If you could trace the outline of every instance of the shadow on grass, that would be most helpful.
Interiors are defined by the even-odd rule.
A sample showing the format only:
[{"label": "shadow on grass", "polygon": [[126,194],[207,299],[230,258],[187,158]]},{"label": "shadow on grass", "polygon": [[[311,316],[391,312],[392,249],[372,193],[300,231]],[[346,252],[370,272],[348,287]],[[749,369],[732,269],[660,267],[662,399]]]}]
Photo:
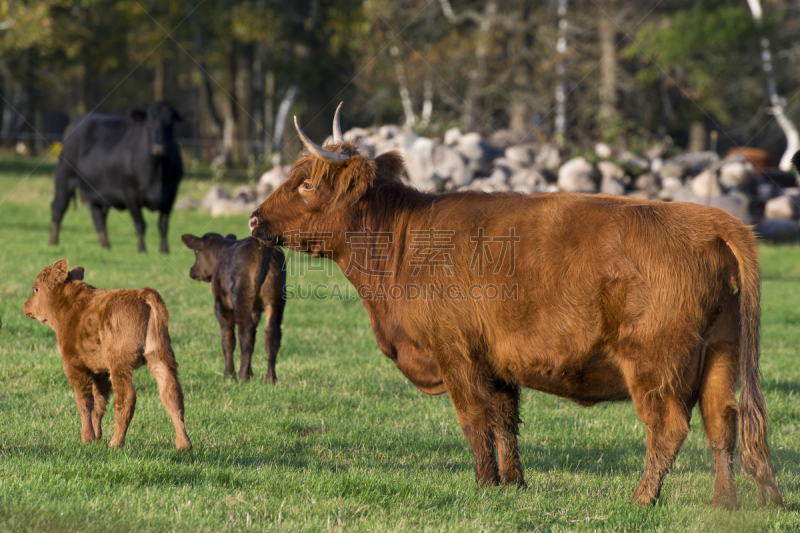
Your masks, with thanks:
[{"label": "shadow on grass", "polygon": [[772,380],[768,381],[762,381],[763,390],[770,393],[775,392],[779,392],[787,395],[800,392],[800,382],[792,380]]}]

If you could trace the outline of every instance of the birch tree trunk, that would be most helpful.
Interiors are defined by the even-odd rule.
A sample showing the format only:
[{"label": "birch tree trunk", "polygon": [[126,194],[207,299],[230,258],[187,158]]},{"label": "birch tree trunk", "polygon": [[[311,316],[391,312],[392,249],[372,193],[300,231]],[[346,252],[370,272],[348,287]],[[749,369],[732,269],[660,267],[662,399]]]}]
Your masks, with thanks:
[{"label": "birch tree trunk", "polygon": [[603,137],[607,140],[614,135],[615,128],[617,121],[617,62],[615,46],[616,26],[610,16],[613,12],[613,0],[608,0],[605,4],[605,13],[600,9],[598,25],[598,30],[601,53],[601,71],[599,91],[599,105],[600,128],[603,133]]},{"label": "birch tree trunk", "polygon": [[285,127],[292,104],[299,91],[298,85],[292,85],[287,90],[279,106],[275,122],[275,130],[273,138],[273,148],[272,161],[275,166],[282,164],[283,160],[283,147],[284,143]]},{"label": "birch tree trunk", "polygon": [[405,126],[410,129],[414,128],[416,120],[410,95],[408,83],[402,63],[398,58],[399,50],[395,45],[390,48],[390,54],[395,60],[395,70],[397,75],[400,95],[405,117]]},{"label": "birch tree trunk", "polygon": [[772,112],[778,124],[783,131],[787,141],[787,148],[780,161],[779,166],[784,171],[791,171],[792,166],[791,158],[800,148],[800,136],[796,127],[785,113],[785,101],[777,92],[774,76],[772,62],[771,45],[769,40],[763,31],[763,13],[760,0],[747,0],[757,28],[761,36],[760,40],[763,69],[767,76],[768,90]]},{"label": "birch tree trunk", "polygon": [[566,16],[567,14],[568,0],[558,0],[558,26],[559,36],[556,48],[558,55],[558,65],[556,70],[558,78],[555,95],[556,104],[555,123],[555,139],[560,146],[564,145],[566,138],[566,106],[567,88],[565,72],[565,55],[567,47],[566,40],[568,21]]}]

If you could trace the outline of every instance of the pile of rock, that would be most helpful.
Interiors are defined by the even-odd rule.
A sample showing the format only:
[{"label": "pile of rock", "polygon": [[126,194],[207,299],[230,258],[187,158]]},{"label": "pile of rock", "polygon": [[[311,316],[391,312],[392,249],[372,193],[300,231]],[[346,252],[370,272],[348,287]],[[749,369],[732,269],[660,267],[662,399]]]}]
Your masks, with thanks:
[{"label": "pile of rock", "polygon": [[176,205],[176,209],[197,209],[208,211],[213,217],[252,213],[269,195],[287,179],[290,166],[277,166],[262,175],[255,189],[249,185],[242,185],[230,193],[220,183],[212,186],[202,201],[198,203],[197,201],[189,197],[183,199]]},{"label": "pile of rock", "polygon": [[[533,192],[570,192],[601,193],[664,201],[686,201],[722,208],[748,224],[764,220],[760,227],[766,237],[799,239],[800,192],[792,174],[761,173],[752,168],[740,155],[722,161],[715,152],[686,153],[665,159],[665,145],[654,145],[644,156],[598,143],[592,152],[571,157],[552,143],[531,141],[521,132],[503,129],[487,137],[475,132],[463,133],[454,127],[439,138],[425,138],[394,124],[378,127],[352,129],[344,134],[346,140],[357,142],[366,156],[373,157],[394,150],[403,156],[407,172],[405,179],[413,186],[426,192],[441,192],[454,190]],[[214,186],[200,205],[214,216],[252,212],[267,196],[287,179],[289,167],[277,167],[262,175],[255,190],[242,186],[230,195],[218,185]]]}]

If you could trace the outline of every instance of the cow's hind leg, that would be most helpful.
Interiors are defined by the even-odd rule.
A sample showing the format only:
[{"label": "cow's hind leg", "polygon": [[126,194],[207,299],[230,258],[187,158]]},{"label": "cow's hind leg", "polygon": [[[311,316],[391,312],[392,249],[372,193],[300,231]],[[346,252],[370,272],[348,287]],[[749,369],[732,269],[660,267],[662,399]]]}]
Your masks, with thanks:
[{"label": "cow's hind leg", "polygon": [[132,379],[132,367],[112,369],[110,378],[115,397],[114,403],[115,413],[115,426],[114,433],[109,444],[109,448],[113,449],[120,448],[124,443],[128,427],[134,413],[136,401],[136,396]]},{"label": "cow's hind leg", "polygon": [[215,313],[219,323],[221,332],[221,341],[223,352],[225,369],[224,372],[224,377],[235,376],[235,370],[233,360],[233,353],[236,343],[236,338],[234,330],[234,321],[232,312],[224,308],[218,300],[215,304]]},{"label": "cow's hind leg", "polygon": [[282,335],[281,327],[283,311],[283,300],[275,304],[267,306],[267,323],[265,331],[265,346],[268,356],[268,369],[264,382],[274,384],[277,380],[275,366],[278,352],[280,347]]},{"label": "cow's hind leg", "polygon": [[647,429],[646,443],[647,447],[644,472],[630,502],[641,507],[654,504],[659,495],[665,477],[671,468],[683,442],[688,434],[691,409],[680,393],[667,383],[661,382],[665,377],[662,369],[647,372],[637,371],[635,362],[627,376],[628,387],[637,413]]},{"label": "cow's hind leg", "polygon": [[240,367],[238,376],[239,380],[246,381],[253,375],[251,363],[252,353],[254,348],[257,325],[260,320],[260,315],[248,313],[246,315],[237,317],[237,324],[239,340],[239,346],[241,354]]},{"label": "cow's hind leg", "polygon": [[93,391],[94,407],[92,414],[92,423],[94,430],[96,440],[100,440],[102,436],[102,420],[106,412],[108,402],[111,391],[111,383],[108,374],[103,373],[94,375],[92,393]]},{"label": "cow's hind leg", "polygon": [[161,211],[159,215],[158,225],[160,234],[160,253],[169,253],[169,248],[167,238],[169,216],[169,212],[165,212]]},{"label": "cow's hind leg", "polygon": [[519,403],[520,393],[519,386],[506,383],[499,383],[492,401],[492,408],[494,421],[493,430],[499,465],[500,483],[524,487],[525,483],[523,475],[523,469],[520,458],[517,439],[519,431],[519,425],[521,421],[519,415]]},{"label": "cow's hind leg", "polygon": [[478,484],[482,486],[498,485],[500,478],[494,452],[493,411],[492,404],[494,392],[493,380],[484,375],[480,368],[460,355],[452,355],[446,358],[445,365],[439,364],[445,385],[455,409],[463,432],[469,443],[474,455],[475,463],[475,473]]},{"label": "cow's hind leg", "polygon": [[712,506],[733,509],[739,508],[734,481],[733,459],[736,442],[738,409],[734,393],[738,376],[738,364],[735,347],[731,343],[721,342],[708,347],[700,389],[700,407],[707,436],[714,457],[716,474],[715,487]]},{"label": "cow's hind leg", "polygon": [[184,400],[182,390],[177,377],[177,365],[172,354],[160,354],[146,355],[148,368],[157,381],[162,403],[173,423],[176,433],[175,444],[178,451],[188,451],[192,449],[192,445],[185,428],[184,419]]},{"label": "cow's hind leg", "polygon": [[106,226],[106,219],[108,211],[108,207],[94,204],[91,205],[91,213],[94,225],[102,248],[110,248]]}]

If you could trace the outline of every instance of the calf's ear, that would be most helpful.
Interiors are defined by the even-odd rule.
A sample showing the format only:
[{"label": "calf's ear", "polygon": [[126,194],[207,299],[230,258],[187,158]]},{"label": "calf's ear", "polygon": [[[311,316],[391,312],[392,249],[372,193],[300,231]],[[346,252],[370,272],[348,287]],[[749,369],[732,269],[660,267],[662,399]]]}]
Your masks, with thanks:
[{"label": "calf's ear", "polygon": [[61,283],[66,282],[68,277],[68,263],[67,259],[61,259],[57,261],[52,265],[53,280],[56,282]]},{"label": "calf's ear", "polygon": [[183,242],[187,247],[191,249],[198,250],[202,248],[203,240],[193,235],[189,234],[184,234],[181,238]]},{"label": "calf's ear", "polygon": [[85,272],[83,267],[77,266],[70,270],[67,277],[67,280],[76,280],[83,281]]},{"label": "calf's ear", "polygon": [[234,234],[228,234],[226,237],[226,239],[236,241],[237,239],[236,235]]}]

